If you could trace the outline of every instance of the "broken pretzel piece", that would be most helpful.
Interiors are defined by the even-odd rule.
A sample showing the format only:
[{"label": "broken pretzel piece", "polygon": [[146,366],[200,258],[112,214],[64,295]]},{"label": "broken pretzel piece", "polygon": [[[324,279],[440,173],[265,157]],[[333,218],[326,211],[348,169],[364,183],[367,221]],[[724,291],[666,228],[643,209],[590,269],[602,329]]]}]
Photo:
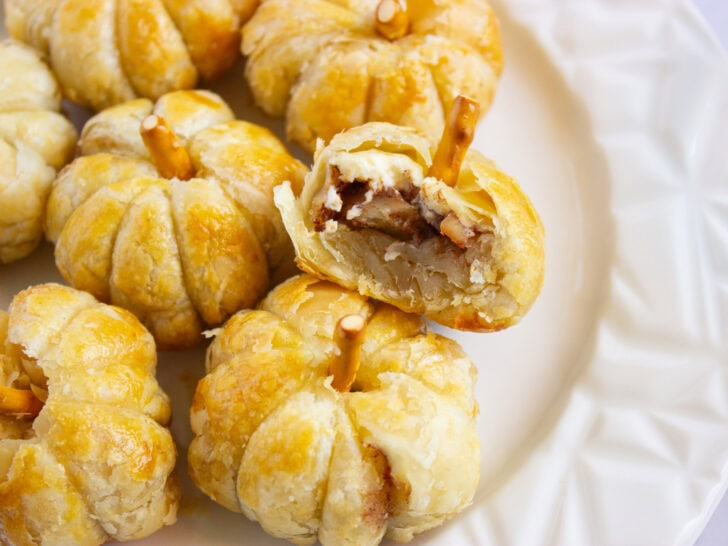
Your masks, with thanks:
[{"label": "broken pretzel piece", "polygon": [[43,407],[44,403],[30,390],[14,388],[0,385],[0,414],[7,415],[12,415],[25,418],[33,418],[38,415]]},{"label": "broken pretzel piece", "polygon": [[440,225],[440,232],[460,248],[464,250],[477,234],[473,229],[465,227],[458,219],[454,213],[449,213],[443,220]]}]

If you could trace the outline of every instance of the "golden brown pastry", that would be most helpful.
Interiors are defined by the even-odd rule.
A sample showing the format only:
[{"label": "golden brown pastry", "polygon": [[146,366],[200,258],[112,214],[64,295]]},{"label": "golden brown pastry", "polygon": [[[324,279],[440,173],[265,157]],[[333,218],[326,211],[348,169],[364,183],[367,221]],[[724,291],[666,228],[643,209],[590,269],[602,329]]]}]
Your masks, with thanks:
[{"label": "golden brown pastry", "polygon": [[248,19],[257,5],[258,0],[95,0],[5,0],[6,27],[10,36],[33,46],[45,54],[58,77],[64,94],[71,100],[98,110],[141,96],[156,99],[170,91],[195,87],[199,76],[209,80],[217,77],[234,62],[238,54],[240,25]]},{"label": "golden brown pastry", "polygon": [[541,290],[544,267],[544,232],[539,218],[530,201],[515,182],[479,153],[467,150],[477,116],[477,104],[460,97],[452,115],[434,161],[427,140],[416,131],[383,123],[370,123],[338,134],[327,147],[317,150],[315,162],[299,198],[285,184],[276,190],[275,199],[296,249],[297,261],[302,269],[410,312],[426,314],[429,318],[452,328],[477,331],[499,330],[514,324],[525,314]]},{"label": "golden brown pastry", "polygon": [[122,309],[102,304],[86,293],[51,283],[29,288],[15,296],[8,313],[0,310],[0,507],[0,543],[21,546],[43,544],[84,546],[101,544],[110,540],[130,540],[147,536],[161,527],[175,523],[180,489],[172,474],[177,453],[167,425],[170,418],[169,400],[155,380],[156,354],[153,339],[133,315]]},{"label": "golden brown pastry", "polygon": [[79,143],[83,155],[63,170],[55,181],[48,203],[45,234],[56,244],[56,263],[63,276],[75,287],[88,291],[101,300],[130,309],[149,328],[161,348],[179,348],[198,342],[205,327],[221,323],[237,310],[255,305],[266,293],[270,282],[278,282],[294,273],[293,249],[272,199],[272,188],[285,180],[299,188],[306,170],[267,129],[236,119],[221,98],[206,91],[178,91],[163,96],[156,104],[141,98],[109,109],[88,120]]},{"label": "golden brown pastry", "polygon": [[191,425],[195,436],[187,455],[192,481],[216,502],[259,522],[268,533],[302,545],[321,541],[322,545],[377,545],[385,536],[404,543],[415,534],[435,527],[470,504],[479,480],[479,443],[474,422],[478,411],[474,397],[475,367],[455,341],[427,332],[423,319],[305,274],[289,280],[272,291],[255,311],[243,311],[233,316],[217,334],[207,353],[207,374],[197,386],[191,409]]},{"label": "golden brown pastry", "polygon": [[317,137],[328,141],[339,131],[371,121],[383,121],[418,128],[434,142],[442,131],[445,116],[454,98],[460,94],[470,95],[481,104],[483,114],[491,102],[502,67],[502,54],[498,23],[493,11],[485,0],[296,0],[265,0],[243,29],[243,53],[247,56],[246,75],[256,101],[269,115],[286,116],[288,137],[313,151]]},{"label": "golden brown pastry", "polygon": [[60,114],[61,96],[55,79],[36,51],[22,44],[9,40],[0,41],[0,264],[8,263],[24,257],[34,250],[42,237],[45,204],[56,171],[71,159],[77,136],[73,125]]}]

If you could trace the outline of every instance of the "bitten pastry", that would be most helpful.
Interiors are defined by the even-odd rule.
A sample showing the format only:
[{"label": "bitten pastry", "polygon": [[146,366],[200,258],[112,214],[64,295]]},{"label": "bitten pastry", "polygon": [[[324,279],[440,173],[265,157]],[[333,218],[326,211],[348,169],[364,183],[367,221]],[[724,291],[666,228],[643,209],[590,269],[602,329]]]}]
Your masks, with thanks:
[{"label": "bitten pastry", "polygon": [[197,386],[191,409],[191,424],[195,436],[187,455],[192,481],[216,502],[259,522],[268,533],[302,545],[320,541],[324,545],[377,545],[385,536],[402,542],[447,520],[470,504],[479,480],[479,443],[474,422],[478,411],[474,397],[475,367],[455,341],[427,332],[424,320],[307,274],[290,279],[272,291],[255,311],[243,311],[232,317],[216,336],[207,353],[207,374]]},{"label": "bitten pastry", "polygon": [[155,380],[156,354],[153,339],[133,315],[122,309],[102,304],[86,293],[51,283],[29,288],[15,296],[7,313],[0,309],[0,507],[0,543],[21,546],[40,544],[91,546],[114,540],[125,541],[147,536],[163,526],[175,523],[179,497],[179,487],[173,473],[177,452],[167,425],[170,418],[169,400]]},{"label": "bitten pastry", "polygon": [[544,267],[543,226],[530,201],[515,182],[479,153],[468,149],[477,119],[477,103],[460,96],[456,101],[434,160],[426,139],[413,130],[384,123],[371,123],[338,134],[327,147],[318,150],[312,172],[308,175],[299,198],[284,185],[276,190],[275,200],[296,249],[298,264],[302,269],[410,312],[426,314],[429,318],[450,327],[475,331],[498,330],[515,324],[533,304],[542,285]]},{"label": "bitten pastry", "polygon": [[216,78],[232,65],[238,54],[240,25],[248,19],[257,5],[258,0],[95,0],[4,0],[6,26],[10,36],[33,46],[49,58],[51,66],[58,77],[64,94],[75,102],[99,110],[140,96],[155,99],[170,91],[195,87],[199,76],[209,80]]},{"label": "bitten pastry", "polygon": [[35,51],[17,42],[6,40],[0,43],[0,264],[10,263],[26,256],[35,249],[43,234],[43,218],[47,197],[57,170],[70,161],[78,137],[71,123],[60,114],[61,95],[54,77]]},{"label": "bitten pastry", "polygon": [[491,102],[502,67],[501,44],[497,19],[486,0],[344,0],[333,2],[322,0],[265,0],[243,29],[243,53],[247,56],[246,75],[256,101],[269,115],[286,116],[288,137],[313,151],[317,137],[329,141],[337,132],[371,121],[384,121],[417,128],[434,142],[441,133],[450,104],[460,94],[471,96],[481,104],[483,114]]},{"label": "bitten pastry", "polygon": [[143,98],[110,108],[91,119],[83,129],[80,146],[83,155],[63,170],[55,181],[47,207],[46,234],[56,245],[56,263],[64,278],[75,287],[91,292],[98,299],[130,309],[149,328],[161,349],[179,348],[199,342],[203,328],[221,323],[239,309],[254,306],[266,293],[270,282],[277,282],[295,273],[292,246],[273,202],[272,188],[285,180],[299,188],[306,170],[267,129],[236,119],[221,98],[206,91],[177,91],[164,96],[155,104]]}]

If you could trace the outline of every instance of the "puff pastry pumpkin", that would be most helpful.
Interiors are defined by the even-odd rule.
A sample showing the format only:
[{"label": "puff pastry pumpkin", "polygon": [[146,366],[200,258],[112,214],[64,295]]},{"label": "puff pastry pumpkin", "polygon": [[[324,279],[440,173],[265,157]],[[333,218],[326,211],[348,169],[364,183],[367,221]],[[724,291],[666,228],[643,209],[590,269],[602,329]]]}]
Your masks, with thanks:
[{"label": "puff pastry pumpkin", "polygon": [[56,171],[71,159],[77,137],[73,125],[60,114],[61,95],[54,77],[36,52],[20,43],[6,40],[0,43],[0,144],[0,264],[7,263],[23,258],[35,249],[42,236],[45,205]]},{"label": "puff pastry pumpkin", "polygon": [[463,96],[458,98],[434,160],[427,139],[412,129],[374,122],[338,134],[327,147],[320,149],[299,198],[288,186],[277,188],[275,199],[296,249],[298,264],[302,269],[395,306],[407,312],[423,313],[433,320],[454,328],[476,331],[498,330],[514,324],[527,312],[541,290],[544,268],[544,234],[542,224],[530,201],[515,182],[479,153],[468,149],[477,119],[477,104]]},{"label": "puff pastry pumpkin", "polygon": [[312,151],[318,137],[328,141],[339,131],[371,121],[383,121],[418,128],[434,142],[442,131],[446,114],[454,98],[460,94],[471,96],[481,104],[483,113],[491,102],[502,67],[502,55],[498,22],[486,0],[336,0],[265,0],[243,29],[243,53],[247,56],[246,75],[256,101],[269,115],[286,116],[288,137]]},{"label": "puff pastry pumpkin", "polygon": [[47,207],[46,234],[56,245],[56,264],[71,285],[90,292],[102,301],[114,303],[135,313],[152,332],[160,348],[180,348],[198,342],[202,328],[221,323],[239,309],[254,306],[265,294],[269,285],[294,273],[293,249],[272,200],[272,187],[286,180],[298,188],[306,170],[267,129],[235,119],[220,97],[205,91],[178,91],[163,96],[156,104],[142,98],[108,109],[89,120],[82,132],[80,147],[82,155],[62,171],[54,183]]},{"label": "puff pastry pumpkin", "polygon": [[5,0],[6,27],[10,36],[34,46],[46,55],[58,77],[64,93],[71,100],[98,110],[141,96],[155,99],[170,91],[195,87],[199,76],[209,80],[217,77],[234,62],[238,54],[240,25],[248,19],[257,4],[257,0],[95,0]]},{"label": "puff pastry pumpkin", "polygon": [[477,371],[457,343],[428,332],[421,317],[405,313],[307,274],[286,281],[267,296],[257,310],[239,312],[224,325],[207,351],[207,374],[197,386],[191,409],[191,425],[195,435],[188,452],[189,471],[195,484],[219,504],[259,522],[268,533],[298,543],[377,545],[385,536],[400,541],[436,526],[471,503],[479,478],[479,445],[475,425],[477,409],[473,391]]},{"label": "puff pastry pumpkin", "polygon": [[153,339],[134,316],[124,310],[99,303],[88,294],[58,285],[48,284],[29,288],[15,296],[7,313],[0,309],[0,507],[0,543],[18,546],[49,544],[97,545],[110,540],[130,540],[143,537],[175,521],[180,489],[172,473],[177,454],[170,432],[165,426],[170,418],[169,400],[155,380],[156,354]]}]

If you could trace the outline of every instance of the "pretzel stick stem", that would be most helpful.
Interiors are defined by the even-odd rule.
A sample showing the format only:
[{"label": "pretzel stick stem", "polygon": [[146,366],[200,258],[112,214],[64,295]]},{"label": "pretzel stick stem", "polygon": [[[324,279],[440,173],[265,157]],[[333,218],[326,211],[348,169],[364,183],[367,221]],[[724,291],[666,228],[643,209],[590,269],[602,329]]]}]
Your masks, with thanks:
[{"label": "pretzel stick stem", "polygon": [[338,358],[330,365],[328,373],[333,376],[332,387],[340,392],[349,392],[355,380],[360,363],[361,345],[363,341],[366,327],[366,321],[364,317],[358,314],[349,314],[340,319],[336,327],[334,341],[340,352]]},{"label": "pretzel stick stem", "polygon": [[176,178],[182,180],[188,180],[194,176],[195,170],[187,152],[177,136],[162,117],[155,115],[150,115],[141,122],[140,133],[143,141],[152,158],[153,163],[162,177],[169,178]]},{"label": "pretzel stick stem", "polygon": [[467,97],[460,95],[455,100],[451,109],[431,167],[427,175],[441,180],[447,185],[452,187],[456,184],[463,161],[472,142],[479,117],[479,106],[477,102]]},{"label": "pretzel stick stem", "polygon": [[36,417],[41,410],[44,404],[31,390],[17,389],[0,385],[0,415],[10,415]]},{"label": "pretzel stick stem", "polygon": [[401,38],[407,34],[409,27],[409,20],[405,0],[381,0],[377,7],[375,21],[377,32],[382,36],[391,41]]}]

